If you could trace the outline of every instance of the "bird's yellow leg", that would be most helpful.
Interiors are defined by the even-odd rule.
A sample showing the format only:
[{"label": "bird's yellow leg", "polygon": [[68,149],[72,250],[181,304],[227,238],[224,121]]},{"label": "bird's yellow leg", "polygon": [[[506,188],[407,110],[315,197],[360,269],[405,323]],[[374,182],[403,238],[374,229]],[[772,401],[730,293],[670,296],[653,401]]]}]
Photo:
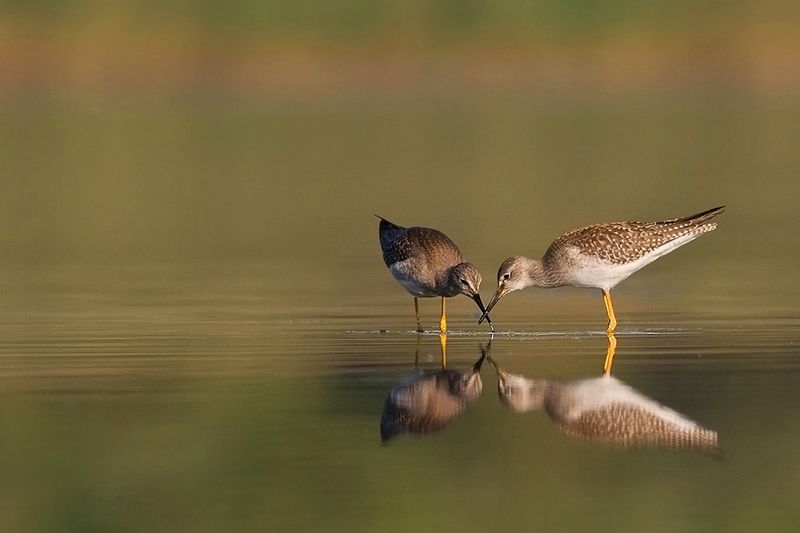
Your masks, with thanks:
[{"label": "bird's yellow leg", "polygon": [[441,334],[440,336],[440,340],[442,351],[441,357],[442,361],[442,367],[446,369],[446,342],[447,338],[446,334]]},{"label": "bird's yellow leg", "polygon": [[415,370],[418,366],[420,352],[421,336],[417,335],[415,354],[414,366]]},{"label": "bird's yellow leg", "polygon": [[603,298],[607,313],[609,321],[607,331],[608,334],[613,334],[617,324],[613,307],[610,295],[610,292],[603,290]]},{"label": "bird's yellow leg", "polygon": [[442,333],[446,333],[446,328],[445,307],[445,299],[446,298],[442,297],[442,310],[440,324],[440,329]]},{"label": "bird's yellow leg", "polygon": [[608,344],[607,355],[604,363],[603,370],[604,374],[609,374],[612,366],[616,348],[617,341],[613,333],[608,333]]},{"label": "bird's yellow leg", "polygon": [[419,333],[423,333],[424,331],[421,325],[419,312],[418,299],[417,297],[414,297],[415,317],[416,315],[417,332]]}]

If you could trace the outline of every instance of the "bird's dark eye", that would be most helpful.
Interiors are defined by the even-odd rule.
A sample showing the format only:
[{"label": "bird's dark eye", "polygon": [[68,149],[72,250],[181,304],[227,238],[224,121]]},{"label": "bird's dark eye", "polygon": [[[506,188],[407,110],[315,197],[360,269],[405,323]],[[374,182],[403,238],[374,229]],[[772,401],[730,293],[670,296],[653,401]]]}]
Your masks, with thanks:
[{"label": "bird's dark eye", "polygon": [[460,281],[462,284],[467,285],[467,281],[465,279],[461,278]]},{"label": "bird's dark eye", "polygon": [[505,273],[503,276],[504,281],[505,280],[508,280],[510,278],[510,274],[509,273]]}]

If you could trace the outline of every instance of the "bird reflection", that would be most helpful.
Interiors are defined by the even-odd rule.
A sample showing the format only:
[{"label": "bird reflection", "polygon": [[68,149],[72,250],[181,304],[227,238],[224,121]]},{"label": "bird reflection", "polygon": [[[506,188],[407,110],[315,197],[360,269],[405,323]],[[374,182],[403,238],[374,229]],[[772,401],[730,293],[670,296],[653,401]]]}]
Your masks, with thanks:
[{"label": "bird reflection", "polygon": [[462,414],[468,405],[479,397],[482,391],[482,383],[479,372],[487,354],[483,347],[481,357],[470,367],[462,371],[445,369],[444,362],[445,337],[441,338],[443,354],[443,368],[437,371],[416,369],[397,383],[391,390],[386,400],[380,426],[381,438],[384,443],[401,433],[426,434],[441,430]]},{"label": "bird reflection", "polygon": [[608,345],[606,358],[604,362],[603,369],[603,373],[606,374],[610,373],[612,366],[617,344],[616,338],[613,333],[607,333]]},{"label": "bird reflection", "polygon": [[715,457],[722,457],[716,432],[701,426],[677,412],[645,396],[634,388],[606,373],[599,377],[567,381],[560,381],[545,379],[533,379],[507,373],[489,356],[489,361],[496,370],[498,377],[498,391],[501,402],[508,408],[517,413],[543,409],[563,432],[575,437],[612,444],[623,448],[644,447],[689,451]]}]

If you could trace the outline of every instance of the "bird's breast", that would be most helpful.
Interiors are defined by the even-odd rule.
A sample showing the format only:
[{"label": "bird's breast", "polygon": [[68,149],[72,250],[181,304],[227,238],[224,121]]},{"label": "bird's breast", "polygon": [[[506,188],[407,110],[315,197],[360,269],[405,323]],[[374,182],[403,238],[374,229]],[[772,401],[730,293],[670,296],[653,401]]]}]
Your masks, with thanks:
[{"label": "bird's breast", "polygon": [[394,278],[412,295],[416,297],[433,297],[437,295],[435,291],[435,283],[433,279],[429,279],[425,272],[419,269],[415,269],[413,260],[409,260],[397,262],[390,266],[389,269]]}]

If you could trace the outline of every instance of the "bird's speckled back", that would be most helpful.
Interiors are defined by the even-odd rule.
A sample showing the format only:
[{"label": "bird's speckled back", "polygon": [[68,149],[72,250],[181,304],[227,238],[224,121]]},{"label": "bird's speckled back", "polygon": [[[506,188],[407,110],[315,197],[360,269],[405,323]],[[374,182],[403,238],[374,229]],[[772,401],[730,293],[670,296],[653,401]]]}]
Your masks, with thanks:
[{"label": "bird's speckled back", "polygon": [[424,258],[428,264],[437,269],[444,270],[463,262],[463,258],[457,246],[443,233],[434,229],[421,227],[401,228],[382,219],[379,233],[385,264],[389,267],[398,262],[404,261],[412,257]]},{"label": "bird's speckled back", "polygon": [[566,251],[571,248],[578,248],[582,254],[592,256],[612,263],[621,264],[632,262],[679,238],[692,235],[698,235],[715,229],[717,225],[709,221],[725,210],[721,207],[688,217],[658,222],[617,222],[597,224],[575,230],[561,236],[552,243],[543,257],[543,263],[562,260]]}]

